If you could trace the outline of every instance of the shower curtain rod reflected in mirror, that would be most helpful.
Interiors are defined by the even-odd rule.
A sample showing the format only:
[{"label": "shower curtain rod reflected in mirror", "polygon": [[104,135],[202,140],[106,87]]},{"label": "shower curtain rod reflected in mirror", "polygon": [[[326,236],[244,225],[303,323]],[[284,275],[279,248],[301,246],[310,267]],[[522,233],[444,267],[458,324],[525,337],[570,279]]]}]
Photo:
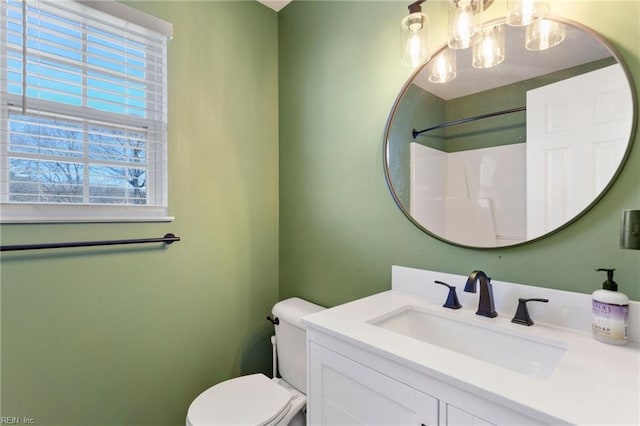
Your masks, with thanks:
[{"label": "shower curtain rod reflected in mirror", "polygon": [[456,120],[421,130],[412,129],[412,134],[414,139],[419,136],[430,131],[475,121],[483,119],[517,112],[526,111],[526,106],[525,106],[488,113],[471,117]]}]

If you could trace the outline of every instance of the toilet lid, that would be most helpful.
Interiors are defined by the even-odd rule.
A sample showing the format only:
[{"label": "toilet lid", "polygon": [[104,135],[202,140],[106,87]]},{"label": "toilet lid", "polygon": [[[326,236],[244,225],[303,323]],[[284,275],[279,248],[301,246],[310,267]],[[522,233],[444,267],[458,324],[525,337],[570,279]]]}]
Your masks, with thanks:
[{"label": "toilet lid", "polygon": [[288,405],[293,395],[263,374],[253,374],[232,379],[218,384],[206,390],[195,399],[189,408],[187,417],[190,425],[263,425],[268,423],[278,416]]}]

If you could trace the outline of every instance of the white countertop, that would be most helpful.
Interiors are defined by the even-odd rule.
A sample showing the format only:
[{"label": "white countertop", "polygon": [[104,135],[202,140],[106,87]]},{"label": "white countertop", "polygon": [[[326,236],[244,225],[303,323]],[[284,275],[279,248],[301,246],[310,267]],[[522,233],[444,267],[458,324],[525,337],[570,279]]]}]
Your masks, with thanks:
[{"label": "white countertop", "polygon": [[[465,308],[456,310],[442,308],[443,298],[438,304],[426,297],[395,290],[391,290],[307,316],[302,320],[309,328],[318,330],[408,367],[503,405],[520,410],[542,422],[564,422],[574,424],[598,424],[603,425],[640,424],[640,346],[636,341],[624,346],[609,345],[594,340],[590,334],[582,330],[545,323],[532,314],[536,325],[528,327],[510,323],[515,307],[507,312],[505,303],[496,301],[497,318],[487,318],[475,315],[477,296],[472,305],[466,295],[461,300]],[[498,326],[536,340],[552,339],[565,342],[568,349],[548,379],[533,378],[456,352],[384,329],[368,322],[389,312],[400,310],[407,306],[434,311],[439,315]],[[546,297],[545,289],[529,287],[539,297]],[[638,304],[634,302],[634,320]],[[520,289],[526,293],[528,285]],[[567,297],[574,293],[563,292]],[[572,309],[555,306],[562,310]],[[458,287],[459,297],[462,289]]]}]

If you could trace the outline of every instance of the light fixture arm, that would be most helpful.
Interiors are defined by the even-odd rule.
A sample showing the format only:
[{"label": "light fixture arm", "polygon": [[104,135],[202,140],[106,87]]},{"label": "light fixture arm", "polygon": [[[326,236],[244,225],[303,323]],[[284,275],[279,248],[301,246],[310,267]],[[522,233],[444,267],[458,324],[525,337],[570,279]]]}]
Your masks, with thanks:
[{"label": "light fixture arm", "polygon": [[494,3],[494,0],[483,0],[483,10],[485,10]]},{"label": "light fixture arm", "polygon": [[421,5],[427,0],[418,0],[413,3],[411,3],[408,7],[409,13],[412,14],[417,12],[421,12]]}]

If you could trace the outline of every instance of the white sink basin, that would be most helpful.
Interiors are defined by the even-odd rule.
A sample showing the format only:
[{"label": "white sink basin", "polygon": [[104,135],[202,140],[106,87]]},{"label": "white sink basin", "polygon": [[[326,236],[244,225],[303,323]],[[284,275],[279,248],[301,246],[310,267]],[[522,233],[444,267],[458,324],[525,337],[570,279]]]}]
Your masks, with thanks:
[{"label": "white sink basin", "polygon": [[409,306],[397,312],[390,313],[369,322],[390,331],[420,340],[485,362],[539,379],[548,379],[566,351],[567,345],[563,342],[551,339],[529,338],[498,324],[490,324],[481,318],[470,318],[477,321],[458,320],[446,317]]}]

